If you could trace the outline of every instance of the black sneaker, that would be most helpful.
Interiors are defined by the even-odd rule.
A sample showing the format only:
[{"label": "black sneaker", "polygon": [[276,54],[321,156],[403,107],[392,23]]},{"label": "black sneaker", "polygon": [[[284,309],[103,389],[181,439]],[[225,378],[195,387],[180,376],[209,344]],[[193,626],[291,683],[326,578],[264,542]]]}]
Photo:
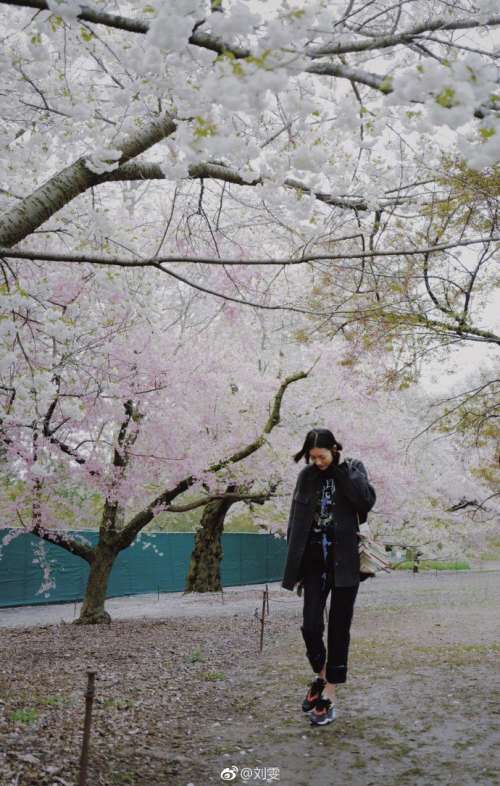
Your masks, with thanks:
[{"label": "black sneaker", "polygon": [[310,712],[314,707],[317,701],[321,698],[321,694],[326,684],[325,680],[319,677],[318,676],[311,684],[302,705],[302,709],[304,713]]},{"label": "black sneaker", "polygon": [[334,721],[336,717],[336,706],[332,703],[330,699],[324,698],[319,698],[309,716],[312,725],[326,725]]}]

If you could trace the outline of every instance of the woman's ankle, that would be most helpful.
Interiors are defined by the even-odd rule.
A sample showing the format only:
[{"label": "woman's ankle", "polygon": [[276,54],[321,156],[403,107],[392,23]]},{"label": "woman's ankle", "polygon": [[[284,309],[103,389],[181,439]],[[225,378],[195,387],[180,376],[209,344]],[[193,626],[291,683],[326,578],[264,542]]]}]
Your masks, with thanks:
[{"label": "woman's ankle", "polygon": [[336,696],[336,687],[334,683],[327,682],[322,692],[322,698],[329,698],[333,702]]}]

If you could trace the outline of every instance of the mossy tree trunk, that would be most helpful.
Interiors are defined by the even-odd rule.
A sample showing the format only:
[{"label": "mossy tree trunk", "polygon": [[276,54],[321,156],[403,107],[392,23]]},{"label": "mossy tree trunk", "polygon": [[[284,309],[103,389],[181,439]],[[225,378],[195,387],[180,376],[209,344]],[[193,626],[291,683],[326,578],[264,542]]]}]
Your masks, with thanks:
[{"label": "mossy tree trunk", "polygon": [[[106,497],[103,509],[99,534],[99,540],[89,561],[90,571],[81,612],[76,624],[93,624],[108,623],[112,620],[110,616],[105,610],[105,603],[109,578],[116,558],[125,545],[120,543],[118,525],[123,522],[123,509],[118,500],[114,496]],[[125,417],[121,424],[113,454],[113,466],[123,474],[129,462],[129,449],[136,441],[139,431],[139,424],[142,419],[142,415],[130,399],[124,402]]]},{"label": "mossy tree trunk", "polygon": [[[222,587],[220,575],[220,566],[223,554],[221,539],[224,527],[225,516],[235,500],[215,500],[205,506],[200,526],[195,535],[195,542],[185,586],[185,592],[207,592],[220,591]],[[236,487],[231,485],[226,491],[232,494]]]},{"label": "mossy tree trunk", "polygon": [[92,624],[109,623],[111,619],[110,615],[105,610],[105,603],[109,578],[118,550],[113,544],[105,543],[98,543],[94,551],[94,556],[90,564],[90,571],[82,607],[79,618],[75,620],[75,624]]}]

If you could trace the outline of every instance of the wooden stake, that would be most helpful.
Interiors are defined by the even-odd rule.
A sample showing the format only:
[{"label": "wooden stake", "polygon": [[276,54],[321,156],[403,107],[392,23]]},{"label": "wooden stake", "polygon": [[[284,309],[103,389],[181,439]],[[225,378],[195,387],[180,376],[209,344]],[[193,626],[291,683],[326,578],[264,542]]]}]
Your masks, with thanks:
[{"label": "wooden stake", "polygon": [[266,582],[266,591],[265,589],[266,595],[266,600],[267,616],[269,616],[269,592],[268,585]]},{"label": "wooden stake", "polygon": [[85,695],[85,714],[83,736],[82,749],[81,753],[78,786],[86,786],[89,748],[92,716],[92,708],[94,696],[94,689],[96,672],[92,671],[87,671],[87,689]]},{"label": "wooden stake", "polygon": [[264,629],[265,619],[266,597],[266,591],[264,591],[263,594],[262,611],[260,620],[261,624],[260,641],[260,652],[262,652],[263,648]]}]

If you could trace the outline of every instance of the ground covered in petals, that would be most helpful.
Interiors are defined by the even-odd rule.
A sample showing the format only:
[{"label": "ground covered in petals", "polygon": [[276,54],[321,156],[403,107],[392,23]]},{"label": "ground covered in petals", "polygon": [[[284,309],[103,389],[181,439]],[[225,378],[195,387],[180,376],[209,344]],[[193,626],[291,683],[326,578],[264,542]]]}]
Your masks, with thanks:
[{"label": "ground covered in petals", "polygon": [[301,599],[271,584],[263,653],[259,653],[261,590],[245,588],[230,597],[204,596],[190,606],[189,614],[166,619],[119,621],[93,628],[65,624],[3,629],[0,674],[0,786],[73,786],[77,782],[87,668],[97,671],[97,679],[87,786],[202,786],[224,782],[220,772],[233,768],[233,784],[276,782],[289,786],[341,783],[351,786],[424,786],[453,783],[462,786],[494,786],[500,768],[499,621],[500,570],[418,574],[395,574],[362,584],[355,611],[348,682],[338,690],[338,718],[331,726],[312,728],[299,708],[310,676],[300,633]]}]

